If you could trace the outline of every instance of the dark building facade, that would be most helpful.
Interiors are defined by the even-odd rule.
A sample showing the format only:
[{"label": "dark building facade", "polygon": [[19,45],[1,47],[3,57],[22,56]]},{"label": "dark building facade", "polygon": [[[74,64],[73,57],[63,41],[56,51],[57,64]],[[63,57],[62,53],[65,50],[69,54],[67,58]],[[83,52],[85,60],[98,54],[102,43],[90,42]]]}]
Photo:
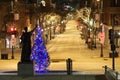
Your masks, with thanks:
[{"label": "dark building facade", "polygon": [[[19,39],[19,35],[20,36],[22,32],[24,27],[27,26],[29,26],[30,30],[37,24],[37,18],[39,18],[43,13],[47,13],[52,9],[50,5],[50,0],[45,0],[46,2],[46,8],[44,8],[40,6],[35,5],[38,4],[32,0],[0,0],[0,11],[1,9],[0,14],[0,34],[1,32],[0,37],[0,42],[4,45],[0,48],[5,48],[6,46],[5,47],[6,43],[6,39],[5,41],[6,38],[10,40],[10,31],[11,27],[15,27],[16,28],[18,33],[17,36]],[[34,0],[34,1],[38,1],[36,0]]]},{"label": "dark building facade", "polygon": [[120,25],[120,0],[104,0],[104,6],[103,11],[103,15],[104,19],[103,17],[105,23],[108,25],[115,26],[116,26]]},{"label": "dark building facade", "polygon": [[[4,31],[8,32],[10,27],[8,26],[12,26],[9,24],[15,24],[16,27],[19,33],[21,33],[23,28],[26,26],[34,26],[36,23],[36,18],[38,13],[40,12],[41,15],[44,11],[52,11],[53,8],[52,8],[50,4],[56,4],[56,8],[55,10],[57,11],[54,11],[60,13],[64,11],[62,10],[64,5],[69,5],[73,7],[74,8],[79,9],[85,7],[91,7],[92,9],[92,14],[95,14],[97,12],[101,12],[99,13],[103,16],[101,18],[102,22],[106,24],[106,25],[113,26],[113,25],[115,26],[119,26],[120,24],[120,0],[45,0],[46,2],[47,8],[43,9],[44,8],[39,8],[39,10],[37,13],[37,9],[34,5],[34,4],[36,0],[12,0],[14,1],[13,10],[14,8],[14,13],[18,13],[19,15],[19,20],[14,20],[14,14],[10,11],[12,11],[11,0],[0,0],[0,11],[1,9],[0,14],[0,34],[3,30],[4,33]],[[4,34],[2,35],[0,35],[1,38],[4,38]],[[63,15],[65,14],[63,13],[62,13]],[[18,2],[15,2],[16,1]]]}]

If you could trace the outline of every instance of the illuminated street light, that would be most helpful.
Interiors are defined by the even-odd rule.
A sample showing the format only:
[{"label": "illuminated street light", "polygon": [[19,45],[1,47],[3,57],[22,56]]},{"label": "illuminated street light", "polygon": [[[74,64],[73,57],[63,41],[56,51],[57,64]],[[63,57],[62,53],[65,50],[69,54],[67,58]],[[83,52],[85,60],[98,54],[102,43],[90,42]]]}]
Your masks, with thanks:
[{"label": "illuminated street light", "polygon": [[46,2],[43,0],[41,2],[44,7],[46,6]]},{"label": "illuminated street light", "polygon": [[96,0],[98,2],[101,0]]},{"label": "illuminated street light", "polygon": [[91,19],[90,21],[90,25],[92,28],[93,24],[93,19]]}]

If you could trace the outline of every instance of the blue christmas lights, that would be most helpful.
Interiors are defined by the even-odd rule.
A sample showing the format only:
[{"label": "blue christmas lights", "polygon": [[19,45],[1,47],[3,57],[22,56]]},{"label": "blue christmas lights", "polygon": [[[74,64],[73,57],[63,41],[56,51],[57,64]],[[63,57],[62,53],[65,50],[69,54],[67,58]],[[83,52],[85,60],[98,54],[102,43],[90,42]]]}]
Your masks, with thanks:
[{"label": "blue christmas lights", "polygon": [[42,37],[42,32],[40,28],[41,27],[38,27],[36,33],[37,33],[36,36],[32,49],[31,60],[33,61],[34,65],[34,71],[37,72],[42,72],[46,71],[46,69],[49,65],[50,64],[49,57],[48,53],[44,44],[44,41]]}]

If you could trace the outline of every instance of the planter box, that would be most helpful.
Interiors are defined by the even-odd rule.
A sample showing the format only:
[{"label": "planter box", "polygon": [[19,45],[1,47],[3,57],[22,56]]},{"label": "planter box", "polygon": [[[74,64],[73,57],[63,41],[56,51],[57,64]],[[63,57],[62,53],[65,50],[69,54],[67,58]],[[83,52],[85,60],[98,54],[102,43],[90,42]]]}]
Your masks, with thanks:
[{"label": "planter box", "polygon": [[30,76],[34,75],[33,63],[31,62],[23,62],[25,63],[19,62],[18,65],[18,75],[23,76],[27,76],[25,75]]},{"label": "planter box", "polygon": [[8,59],[8,54],[6,53],[2,53],[1,55],[1,59],[5,59],[4,60]]}]

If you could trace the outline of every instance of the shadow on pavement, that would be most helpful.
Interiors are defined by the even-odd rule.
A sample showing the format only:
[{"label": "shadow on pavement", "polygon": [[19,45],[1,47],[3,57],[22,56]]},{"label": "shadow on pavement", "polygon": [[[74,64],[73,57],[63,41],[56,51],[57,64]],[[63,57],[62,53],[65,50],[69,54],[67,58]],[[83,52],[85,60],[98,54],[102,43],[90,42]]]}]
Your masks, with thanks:
[{"label": "shadow on pavement", "polygon": [[95,78],[95,80],[107,80],[105,76],[106,75],[96,75]]}]

